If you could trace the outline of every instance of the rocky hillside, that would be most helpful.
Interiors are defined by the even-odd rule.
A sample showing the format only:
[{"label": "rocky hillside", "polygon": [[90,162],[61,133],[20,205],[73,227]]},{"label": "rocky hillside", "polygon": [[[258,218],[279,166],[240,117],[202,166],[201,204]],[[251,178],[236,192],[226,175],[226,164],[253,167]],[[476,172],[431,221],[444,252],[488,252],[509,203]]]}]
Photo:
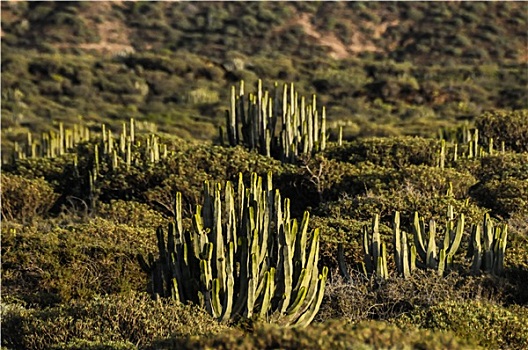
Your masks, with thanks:
[{"label": "rocky hillside", "polygon": [[472,120],[483,111],[496,108],[518,109],[527,107],[527,2],[393,2],[387,3],[337,2],[46,2],[2,1],[2,100],[3,148],[23,136],[28,129],[35,131],[46,129],[58,119],[71,124],[80,120],[93,126],[103,122],[120,127],[122,118],[132,117],[157,124],[157,129],[188,138],[213,140],[223,120],[230,86],[244,80],[249,88],[261,77],[268,88],[275,82],[294,82],[302,93],[308,96],[315,92],[328,109],[330,127],[345,125],[345,138],[369,135],[435,135],[439,129]]},{"label": "rocky hillside", "polygon": [[428,3],[367,3],[357,2],[329,3],[285,2],[275,3],[175,2],[9,2],[2,3],[3,40],[8,46],[43,51],[56,49],[62,51],[120,54],[134,52],[186,49],[192,52],[210,57],[224,57],[234,50],[250,56],[279,52],[302,57],[317,55],[341,59],[369,54],[401,61],[406,60],[422,64],[453,62],[475,63],[504,61],[527,62],[526,35],[526,14],[528,9],[525,3],[492,3],[450,2]]}]

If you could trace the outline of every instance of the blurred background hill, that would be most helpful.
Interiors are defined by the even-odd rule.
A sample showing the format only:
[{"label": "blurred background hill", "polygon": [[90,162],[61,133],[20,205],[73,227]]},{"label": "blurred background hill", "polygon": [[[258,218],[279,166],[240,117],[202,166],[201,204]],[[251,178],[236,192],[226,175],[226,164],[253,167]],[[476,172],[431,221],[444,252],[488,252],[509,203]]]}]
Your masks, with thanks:
[{"label": "blurred background hill", "polygon": [[523,2],[184,2],[42,2],[2,1],[2,117],[3,147],[13,140],[23,138],[26,130],[38,131],[56,127],[53,122],[75,123],[81,121],[94,127],[103,122],[119,128],[121,121],[133,117],[140,121],[153,122],[152,128],[188,139],[212,140],[223,123],[230,86],[244,80],[250,90],[260,77],[268,89],[275,82],[294,82],[304,95],[315,93],[328,110],[329,128],[344,125],[344,136],[349,139],[361,136],[389,136],[403,134],[434,136],[440,128],[470,122],[485,110],[528,108],[527,31],[528,4]]}]

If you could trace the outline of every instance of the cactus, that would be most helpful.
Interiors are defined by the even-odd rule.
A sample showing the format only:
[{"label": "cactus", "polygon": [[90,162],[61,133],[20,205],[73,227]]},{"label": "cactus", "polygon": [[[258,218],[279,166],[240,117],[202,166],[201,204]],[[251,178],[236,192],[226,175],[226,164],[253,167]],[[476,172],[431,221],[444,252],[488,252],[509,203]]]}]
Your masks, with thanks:
[{"label": "cactus", "polygon": [[436,222],[431,218],[427,237],[427,244],[425,244],[425,227],[424,220],[420,218],[418,213],[414,213],[412,228],[416,250],[422,261],[421,265],[429,269],[436,269],[440,275],[450,269],[452,265],[453,258],[460,244],[464,230],[465,217],[461,213],[455,223],[453,210],[452,206],[448,206],[447,220],[444,239],[441,244],[440,249],[437,254],[436,237]]},{"label": "cactus", "polygon": [[396,266],[397,272],[405,278],[410,277],[411,273],[415,266],[416,253],[412,254],[412,248],[409,244],[407,238],[407,232],[400,230],[400,214],[397,210],[394,215],[393,224],[393,233],[394,255]]},{"label": "cactus", "polygon": [[442,139],[441,142],[441,148],[439,162],[439,167],[444,170],[446,158],[446,147],[445,140]]},{"label": "cactus", "polygon": [[448,270],[451,266],[453,258],[460,245],[460,244],[464,230],[465,218],[463,213],[460,214],[456,222],[456,226],[453,225],[453,210],[452,205],[448,207],[449,216],[449,220],[447,224],[447,229],[445,234],[445,238],[443,248],[445,251],[445,265]]},{"label": "cactus", "polygon": [[[324,106],[320,114],[316,107],[316,96],[312,95],[312,103],[306,107],[306,99],[295,90],[293,83],[284,85],[282,91],[282,101],[277,100],[279,95],[278,83],[273,84],[275,92],[263,91],[262,81],[258,80],[256,94],[245,94],[243,81],[241,81],[238,95],[235,87],[231,86],[230,106],[226,113],[226,122],[227,140],[230,146],[235,146],[241,144],[264,155],[277,157],[283,161],[293,162],[302,154],[310,154],[315,151],[324,150],[326,146],[326,110]],[[277,107],[282,106],[282,111]]]},{"label": "cactus", "polygon": [[171,297],[182,302],[197,302],[214,317],[223,321],[239,317],[250,318],[256,316],[287,325],[303,327],[312,321],[321,304],[328,270],[325,266],[320,272],[317,265],[319,252],[319,229],[308,231],[309,213],[305,213],[300,225],[295,219],[290,219],[289,199],[282,200],[279,191],[272,188],[271,172],[266,181],[252,173],[250,186],[246,187],[239,173],[236,196],[232,183],[226,182],[223,191],[219,184],[214,185],[204,182],[204,203],[196,207],[191,230],[183,230],[181,203],[181,194],[176,194],[175,219],[170,225],[166,239],[162,227],[157,230],[159,259],[147,263],[143,257],[138,257],[141,266],[151,276],[153,296]]},{"label": "cactus", "polygon": [[[448,206],[447,219],[444,238],[437,249],[437,225],[434,219],[430,219],[428,227],[416,211],[410,224],[414,242],[408,240],[407,233],[400,227],[400,213],[395,211],[392,223],[393,235],[394,258],[397,273],[407,279],[417,267],[433,270],[440,276],[453,269],[454,258],[460,246],[465,226],[465,216],[461,213],[455,220],[455,214],[452,206]],[[471,231],[471,236],[466,257],[471,261],[471,273],[476,274],[481,270],[496,275],[503,273],[504,269],[504,259],[508,232],[506,224],[494,225],[487,213],[481,226],[473,225]],[[364,259],[362,263],[364,273],[368,276],[375,275],[381,278],[387,278],[388,276],[385,242],[381,241],[379,233],[379,217],[376,213],[373,218],[371,227],[363,226],[363,245]],[[338,248],[338,260],[341,273],[348,282],[351,277],[347,274],[344,259],[343,243],[339,243]]]},{"label": "cactus", "polygon": [[339,270],[346,282],[351,282],[351,277],[348,271],[344,255],[344,247],[342,242],[338,242],[338,260]]},{"label": "cactus", "polygon": [[504,256],[507,243],[508,229],[507,224],[494,225],[489,214],[485,214],[482,224],[482,232],[479,225],[474,225],[472,229],[472,234],[467,256],[472,259],[472,265],[471,272],[476,275],[481,269],[488,273],[499,275],[503,273],[504,269]]},{"label": "cactus", "polygon": [[374,274],[379,278],[388,278],[386,250],[385,243],[381,242],[379,231],[379,215],[375,214],[369,231],[368,225],[363,227],[363,248],[364,256],[363,269],[366,276],[369,276]]},{"label": "cactus", "polygon": [[[481,138],[478,128],[471,129],[466,125],[462,125],[455,129],[443,129],[439,130],[439,135],[442,141],[438,165],[442,168],[444,163],[447,158],[447,154],[449,150],[446,146],[445,142],[451,142],[453,146],[453,155],[451,159],[456,163],[459,158],[472,159],[479,159],[486,155],[493,155],[498,151],[495,144],[497,140],[491,137],[489,138]],[[502,140],[500,150],[504,154],[504,146]],[[485,147],[486,142],[487,146]]]},{"label": "cactus", "polygon": [[[136,123],[134,119],[130,117],[130,124],[122,123],[122,131],[116,138],[111,130],[104,124],[101,125],[101,134],[91,134],[89,129],[86,126],[74,124],[71,128],[66,127],[62,122],[58,122],[58,132],[52,130],[41,134],[39,139],[28,132],[26,140],[26,144],[22,146],[15,142],[14,147],[14,151],[11,158],[15,161],[19,159],[44,157],[51,158],[57,157],[69,153],[75,153],[75,147],[80,143],[84,141],[89,141],[98,145],[101,155],[100,160],[105,160],[112,165],[111,169],[116,169],[116,165],[125,164],[128,169],[136,160],[134,158],[137,152],[133,152],[134,147],[139,149],[138,153],[143,155],[145,161],[155,163],[168,156],[168,150],[167,145],[159,142],[159,138],[155,135],[151,135],[147,138],[147,142],[142,145],[137,140],[135,128]],[[120,157],[124,161],[119,161]]]},{"label": "cactus", "polygon": [[482,263],[482,250],[481,246],[480,225],[473,225],[472,228],[471,238],[468,247],[468,252],[467,256],[472,260],[471,268],[471,272],[474,276],[479,273]]}]

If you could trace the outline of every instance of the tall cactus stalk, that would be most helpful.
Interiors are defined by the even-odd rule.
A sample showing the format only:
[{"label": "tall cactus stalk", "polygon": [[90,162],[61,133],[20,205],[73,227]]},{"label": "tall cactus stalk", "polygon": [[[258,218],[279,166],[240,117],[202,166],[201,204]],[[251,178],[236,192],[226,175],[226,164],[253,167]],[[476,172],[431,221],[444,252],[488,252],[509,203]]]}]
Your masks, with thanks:
[{"label": "tall cactus stalk", "polygon": [[472,230],[471,237],[468,248],[468,256],[472,261],[471,268],[471,272],[474,276],[479,273],[482,263],[482,251],[481,244],[480,225],[473,225]]},{"label": "tall cactus stalk", "polygon": [[381,242],[379,231],[379,214],[374,215],[370,229],[370,231],[368,226],[364,226],[363,231],[363,249],[364,255],[363,268],[365,275],[369,276],[371,275],[375,275],[379,278],[388,279],[387,258],[385,242]]},{"label": "tall cactus stalk", "polygon": [[[328,270],[325,266],[321,272],[317,265],[319,258],[319,229],[308,231],[309,215],[306,211],[300,226],[296,219],[290,219],[289,200],[282,200],[279,191],[272,188],[271,172],[264,183],[256,174],[251,174],[251,184],[246,188],[240,173],[236,195],[232,183],[227,182],[222,190],[221,186],[204,183],[204,201],[202,206],[197,206],[193,219],[192,229],[183,232],[181,194],[176,195],[175,221],[170,225],[166,239],[162,228],[158,228],[158,241],[159,259],[148,262],[142,257],[138,257],[141,265],[151,276],[153,295],[170,297],[183,302],[197,302],[214,317],[223,321],[239,317],[249,318],[256,316],[283,324],[302,327],[308,325],[313,319],[321,304]],[[154,282],[160,275],[163,280]]]},{"label": "tall cactus stalk", "polygon": [[413,255],[411,251],[412,249],[409,245],[407,239],[407,232],[400,230],[400,214],[397,210],[394,215],[393,222],[393,233],[394,255],[396,266],[397,271],[405,278],[410,277],[412,270],[415,265],[416,254]]}]

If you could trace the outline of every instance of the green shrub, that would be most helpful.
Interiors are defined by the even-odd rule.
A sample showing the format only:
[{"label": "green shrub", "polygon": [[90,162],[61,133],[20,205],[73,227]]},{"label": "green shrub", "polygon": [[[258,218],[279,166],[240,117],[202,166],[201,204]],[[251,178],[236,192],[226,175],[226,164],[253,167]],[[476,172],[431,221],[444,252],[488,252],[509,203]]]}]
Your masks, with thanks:
[{"label": "green shrub", "polygon": [[195,307],[186,306],[169,301],[152,301],[147,294],[139,293],[104,296],[97,297],[89,301],[75,301],[55,307],[43,309],[26,309],[18,305],[9,304],[2,307],[2,315],[3,345],[13,349],[24,349],[31,350],[56,348],[130,349],[132,344],[138,348],[146,348],[155,340],[171,336],[178,337],[216,333],[226,328]]},{"label": "green shrub", "polygon": [[[191,146],[172,155],[156,168],[150,176],[153,180],[144,179],[146,172],[140,172],[128,177],[127,181],[117,186],[111,183],[104,187],[109,189],[119,187],[125,188],[127,183],[139,184],[135,187],[144,190],[142,199],[150,203],[158,202],[163,204],[163,206],[171,208],[174,201],[175,192],[181,192],[186,208],[193,207],[198,204],[203,186],[203,181],[233,181],[237,179],[237,175],[241,170],[245,175],[254,172],[263,175],[271,170],[277,178],[273,180],[281,191],[285,184],[281,184],[281,175],[288,169],[293,169],[288,165],[284,165],[279,161],[248,151],[241,147],[234,147],[226,148],[218,146],[205,145]],[[150,183],[146,187],[145,183]]]},{"label": "green shrub", "polygon": [[528,152],[528,110],[524,109],[525,110],[516,110],[512,111],[500,110],[489,111],[476,118],[476,126],[481,134],[483,136],[488,139],[493,138],[496,145],[500,145],[500,142],[504,141],[507,148],[518,152]]},{"label": "green shrub", "polygon": [[115,293],[132,290],[143,290],[147,284],[147,280],[140,271],[135,256],[139,253],[145,253],[155,248],[155,241],[151,234],[152,228],[141,228],[112,223],[101,218],[85,219],[80,222],[74,222],[72,217],[62,219],[39,221],[29,226],[3,223],[2,228],[2,279],[3,295],[22,300],[30,304],[43,305],[51,305],[76,299],[89,299],[99,294]]},{"label": "green shrub", "polygon": [[[341,183],[335,185],[332,189],[341,195],[330,197],[317,208],[316,215],[338,218],[369,221],[374,213],[379,213],[383,219],[390,218],[394,211],[400,211],[404,217],[410,217],[415,210],[423,215],[437,219],[445,217],[448,205],[453,205],[456,212],[460,212],[465,214],[469,223],[480,222],[485,211],[475,203],[467,199],[466,193],[471,193],[469,185],[473,184],[474,180],[472,176],[455,172],[448,169],[443,170],[434,168],[423,179],[418,176],[422,171],[427,174],[427,168],[425,167],[408,176],[405,169],[398,174],[394,171],[382,168],[382,172],[345,177]],[[443,174],[447,174],[453,179],[462,179],[451,190],[448,182],[444,182]],[[388,172],[392,178],[384,178]]]},{"label": "green shrub", "polygon": [[315,324],[303,329],[280,328],[274,325],[256,324],[247,332],[235,328],[212,336],[192,337],[185,339],[174,338],[154,344],[159,349],[248,349],[305,349],[309,350],[324,349],[377,349],[400,348],[435,349],[476,349],[475,344],[461,338],[457,338],[451,332],[434,332],[408,327],[403,330],[387,322],[373,321],[350,324],[345,321],[335,320],[319,324]]},{"label": "green shrub", "polygon": [[514,306],[507,308],[488,302],[471,300],[469,301],[449,301],[423,309],[417,309],[408,315],[403,316],[399,321],[403,324],[411,324],[436,331],[451,331],[461,338],[475,341],[484,348],[508,349],[524,349],[528,347],[528,330],[525,326],[528,322],[528,309],[524,306]]},{"label": "green shrub", "polygon": [[[311,226],[321,228],[321,242],[320,263],[329,266],[338,266],[337,251],[338,247],[337,242],[345,242],[346,247],[345,254],[347,262],[357,262],[362,261],[363,254],[362,249],[362,229],[365,224],[371,223],[354,218],[340,217],[340,215],[330,216],[314,216],[311,217]],[[380,229],[382,234],[390,232],[385,231],[386,226],[381,225]]]},{"label": "green shrub", "polygon": [[[16,163],[7,165],[4,172],[5,174],[9,173],[15,175],[19,175],[27,179],[37,179],[42,178],[52,186],[55,191],[64,195],[64,196],[71,195],[82,197],[80,190],[84,184],[83,179],[76,175],[73,158],[72,154],[67,154],[63,156],[54,158],[46,158],[26,159],[18,160]],[[79,146],[79,171],[82,174],[87,165],[87,158],[86,146]]]},{"label": "green shrub", "polygon": [[84,339],[79,339],[75,338],[64,343],[60,343],[51,347],[51,349],[56,350],[133,350],[138,348],[135,345],[128,341],[88,341]]},{"label": "green shrub", "polygon": [[28,222],[40,216],[46,215],[60,195],[54,193],[53,188],[43,179],[28,179],[21,176],[2,173],[1,176],[1,203],[2,205],[1,212],[3,220],[14,220],[20,222]]},{"label": "green shrub", "polygon": [[509,178],[513,178],[521,180],[528,180],[528,153],[523,153],[519,154],[513,153],[506,153],[504,154],[498,154],[481,158],[479,166],[474,168],[473,172],[478,179],[483,182],[486,182],[490,180],[504,180]]},{"label": "green shrub", "polygon": [[394,174],[390,169],[383,168],[369,163],[353,164],[329,158],[322,154],[317,154],[313,158],[305,159],[299,169],[293,175],[301,196],[309,203],[317,204],[323,201],[334,200],[345,193],[349,195],[355,195],[364,192],[368,189],[381,187],[387,179],[391,179]]},{"label": "green shrub", "polygon": [[351,163],[328,158],[324,155],[319,154],[304,161],[297,172],[293,174],[295,184],[304,200],[312,205],[316,205],[325,202],[335,201],[344,198],[358,198],[357,196],[397,195],[397,191],[402,193],[401,198],[405,198],[407,194],[431,198],[450,196],[459,200],[467,198],[469,190],[477,181],[472,174],[463,169],[458,170],[449,168],[444,169],[423,165],[405,165],[396,169],[388,166],[381,166],[368,161],[356,163]]},{"label": "green shrub", "polygon": [[504,154],[498,154],[480,159],[480,164],[471,170],[480,181],[476,185],[471,188],[470,195],[482,206],[492,209],[495,214],[505,217],[517,214],[525,216],[528,212],[528,205],[526,201],[528,197],[528,153],[522,153],[518,154],[512,153],[506,153]]},{"label": "green shrub", "polygon": [[484,206],[493,210],[498,215],[505,217],[509,217],[514,214],[528,215],[528,181],[512,178],[508,178],[503,180],[491,180],[483,183],[479,183],[476,187],[472,189],[472,196],[479,201],[480,205]]},{"label": "green shrub", "polygon": [[362,162],[370,162],[377,165],[397,168],[408,165],[423,165],[436,166],[440,148],[440,141],[438,140],[413,137],[394,137],[390,138],[369,138],[357,140],[328,150],[326,153],[329,158],[353,163]]},{"label": "green shrub", "polygon": [[[470,187],[478,181],[470,173],[448,168],[441,169],[437,167],[417,166],[413,165],[403,168],[399,172],[399,183],[403,188],[410,186],[416,191],[433,197],[446,195],[449,191],[451,196],[458,199],[463,199],[467,198]],[[393,189],[399,188],[394,185]]]},{"label": "green shrub", "polygon": [[108,203],[99,203],[99,207],[97,209],[97,215],[100,217],[119,225],[125,225],[131,227],[137,227],[150,228],[158,226],[166,221],[159,212],[155,211],[149,206],[145,204],[133,201],[113,200]]}]

